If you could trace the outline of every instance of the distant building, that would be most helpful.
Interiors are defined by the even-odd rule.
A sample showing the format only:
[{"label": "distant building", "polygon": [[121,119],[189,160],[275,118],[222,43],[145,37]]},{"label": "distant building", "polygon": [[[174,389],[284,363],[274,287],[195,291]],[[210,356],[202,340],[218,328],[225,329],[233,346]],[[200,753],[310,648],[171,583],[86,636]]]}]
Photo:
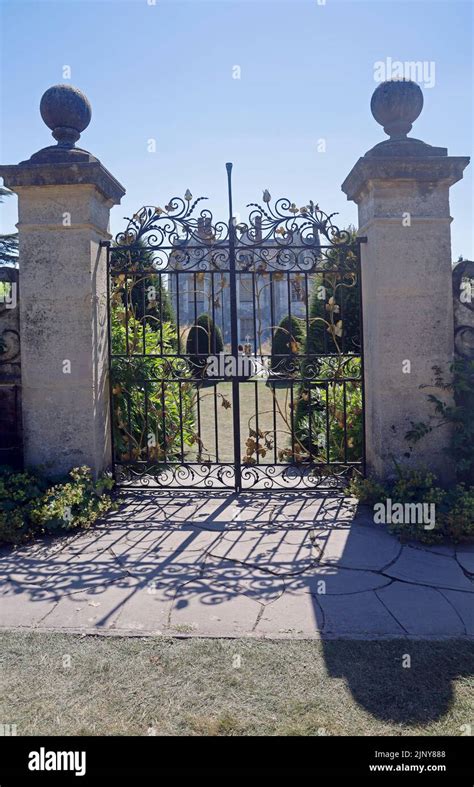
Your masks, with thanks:
[{"label": "distant building", "polygon": [[[275,240],[263,242],[258,247],[258,227],[257,223],[257,239],[252,241],[254,248],[249,248],[248,236],[244,236],[236,242],[238,342],[256,344],[257,350],[267,342],[271,342],[272,326],[276,328],[282,319],[290,314],[295,317],[306,320],[306,311],[313,278],[311,271],[317,257],[314,246],[311,250],[279,246]],[[176,251],[171,252],[168,268],[180,271],[191,271],[168,276],[168,286],[180,331],[187,325],[191,326],[202,313],[209,314],[221,330],[225,344],[231,341],[229,273],[228,249],[213,246],[211,220],[200,219],[198,229],[199,240],[176,242]]]}]

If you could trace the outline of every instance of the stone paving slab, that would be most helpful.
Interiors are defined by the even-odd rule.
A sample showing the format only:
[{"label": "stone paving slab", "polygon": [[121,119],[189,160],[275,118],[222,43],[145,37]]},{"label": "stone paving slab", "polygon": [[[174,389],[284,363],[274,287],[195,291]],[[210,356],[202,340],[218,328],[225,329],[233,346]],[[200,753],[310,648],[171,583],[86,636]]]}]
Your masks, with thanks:
[{"label": "stone paving slab", "polygon": [[463,569],[474,576],[474,545],[461,545],[456,550],[456,556],[457,560]]},{"label": "stone paving slab", "polygon": [[303,493],[263,494],[185,493],[173,494],[129,493],[118,511],[111,512],[92,530],[0,552],[0,627],[121,635],[205,636],[217,637],[342,637],[346,638],[407,637],[474,637],[474,547],[403,545],[380,526],[372,524],[366,508],[357,511],[354,499]]},{"label": "stone paving slab", "polygon": [[[206,563],[201,574],[201,581],[206,597],[210,596],[215,592],[219,595],[233,596],[244,595],[263,605],[273,602],[282,595],[286,587],[286,579],[267,569],[262,570],[252,565],[242,565],[230,560],[222,560],[210,558]],[[186,584],[183,589],[186,593],[191,592]]]},{"label": "stone paving slab", "polygon": [[202,580],[188,583],[179,589],[170,610],[169,634],[198,634],[202,636],[224,637],[232,630],[234,636],[242,636],[252,634],[262,608],[258,600],[258,594],[254,594],[246,583],[230,583],[226,586],[222,583]]},{"label": "stone paving slab", "polygon": [[313,543],[321,553],[320,563],[349,568],[373,570],[381,570],[396,559],[401,551],[401,546],[398,541],[385,531],[374,525],[358,524],[356,528],[350,523],[343,528],[335,528],[323,531],[313,530]]},{"label": "stone paving slab", "polygon": [[397,637],[404,636],[405,632],[379,599],[375,593],[370,591],[351,595],[321,596],[317,597],[324,615],[323,630],[326,634],[348,637]]},{"label": "stone paving slab", "polygon": [[386,574],[394,578],[422,585],[457,590],[461,590],[474,593],[474,583],[465,573],[455,558],[430,552],[431,551],[405,546],[396,561],[384,570]]},{"label": "stone paving slab", "polygon": [[399,582],[395,582],[378,591],[377,596],[397,621],[406,633],[413,635],[448,636],[456,637],[465,634],[465,627],[458,615],[454,613],[453,606],[446,600],[438,589],[418,586],[413,584]]},{"label": "stone paving slab", "polygon": [[169,627],[170,610],[180,584],[176,580],[175,584],[166,583],[145,585],[142,583],[138,583],[130,589],[126,602],[122,605],[118,615],[113,619],[112,627],[120,632],[158,634],[164,633]]},{"label": "stone paving slab", "polygon": [[310,638],[317,637],[323,629],[324,621],[322,610],[316,598],[309,594],[285,592],[282,596],[273,603],[266,606],[261,615],[255,627],[255,634],[272,637],[306,637]]},{"label": "stone paving slab", "polygon": [[456,611],[464,626],[465,632],[468,636],[474,636],[474,599],[472,594],[463,592],[443,589],[439,591],[449,602]]},{"label": "stone paving slab", "polygon": [[209,555],[214,558],[257,566],[267,567],[272,573],[286,575],[296,574],[304,572],[317,562],[319,555],[319,550],[313,545],[309,530],[298,529],[292,530],[286,529],[264,530],[251,528],[244,530],[232,531],[222,534],[219,540],[209,546]]},{"label": "stone paving slab", "polygon": [[29,592],[23,592],[17,585],[10,583],[2,583],[0,594],[0,628],[14,629],[15,628],[35,628],[44,617],[53,610],[57,600],[51,596],[37,596],[33,598]]},{"label": "stone paving slab", "polygon": [[327,566],[321,565],[307,571],[302,575],[287,581],[287,587],[291,592],[308,593],[319,597],[324,596],[341,595],[345,596],[362,593],[366,591],[382,588],[391,582],[390,578],[377,572],[348,569],[333,565]]},{"label": "stone paving slab", "polygon": [[112,629],[122,610],[133,593],[133,587],[129,585],[113,585],[97,587],[93,593],[88,589],[81,593],[61,596],[54,606],[37,624],[43,629],[73,631],[84,629],[88,631],[95,630],[98,634],[103,630],[108,630]]}]

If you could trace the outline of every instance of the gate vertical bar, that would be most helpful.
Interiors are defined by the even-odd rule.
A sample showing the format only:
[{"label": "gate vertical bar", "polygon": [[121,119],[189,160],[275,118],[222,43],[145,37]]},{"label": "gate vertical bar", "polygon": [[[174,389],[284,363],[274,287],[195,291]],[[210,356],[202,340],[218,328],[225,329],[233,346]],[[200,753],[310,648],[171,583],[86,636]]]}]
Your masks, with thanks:
[{"label": "gate vertical bar", "polygon": [[112,339],[112,329],[111,284],[111,241],[100,241],[100,246],[106,249],[106,267],[107,289],[107,333],[108,355],[108,371],[109,393],[109,407],[110,427],[112,474],[115,481],[117,480],[116,455],[116,450],[114,436],[114,424],[113,377],[113,369],[112,358],[113,354]]},{"label": "gate vertical bar", "polygon": [[366,475],[366,420],[365,397],[365,378],[364,355],[364,335],[363,314],[362,271],[362,264],[361,243],[367,243],[367,236],[357,238],[357,270],[359,293],[359,322],[361,369],[362,417],[362,471],[364,478]]},{"label": "gate vertical bar", "polygon": [[[238,363],[238,335],[236,270],[235,247],[235,231],[232,200],[232,163],[226,163],[228,186],[229,218],[229,255],[230,289],[231,331],[231,351],[237,365]],[[240,433],[240,393],[238,376],[234,375],[232,381],[233,432],[234,448],[234,462],[235,486],[238,492],[241,488],[241,459],[240,452],[241,448]]]}]

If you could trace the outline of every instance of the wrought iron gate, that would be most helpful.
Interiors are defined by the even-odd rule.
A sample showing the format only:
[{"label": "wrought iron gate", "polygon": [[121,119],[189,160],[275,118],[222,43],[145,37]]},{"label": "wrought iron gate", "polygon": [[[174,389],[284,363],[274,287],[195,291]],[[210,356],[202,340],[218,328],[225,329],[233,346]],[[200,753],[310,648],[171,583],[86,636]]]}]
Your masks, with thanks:
[{"label": "wrought iron gate", "polygon": [[239,222],[233,214],[231,178],[232,164],[227,164],[229,207],[228,222],[216,220],[188,190],[183,198],[176,197],[163,207],[142,207],[128,222],[127,228],[107,245],[111,409],[114,469],[117,482],[124,485],[188,489],[300,489],[329,488],[364,468],[362,313],[360,278],[360,242],[350,230],[342,230],[313,202],[300,207],[286,198],[273,201],[265,189],[262,204],[250,203],[247,221]]}]

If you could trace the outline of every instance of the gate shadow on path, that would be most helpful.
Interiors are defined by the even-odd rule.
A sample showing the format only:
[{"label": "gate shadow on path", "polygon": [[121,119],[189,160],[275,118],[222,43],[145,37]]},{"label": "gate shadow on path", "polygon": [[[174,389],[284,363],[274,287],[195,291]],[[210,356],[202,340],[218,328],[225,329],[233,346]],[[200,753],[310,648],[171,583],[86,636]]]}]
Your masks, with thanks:
[{"label": "gate shadow on path", "polygon": [[[201,492],[172,494],[145,491],[129,496],[93,530],[0,553],[2,584],[0,626],[71,632],[140,634],[161,633],[170,636],[321,638],[328,675],[344,679],[358,705],[379,719],[404,724],[429,722],[440,718],[452,703],[452,679],[474,672],[474,653],[472,643],[413,641],[418,615],[423,636],[423,611],[436,604],[441,625],[450,608],[452,615],[446,622],[451,637],[465,635],[465,627],[450,602],[449,592],[474,602],[474,596],[461,585],[468,580],[453,555],[402,547],[397,540],[370,523],[362,509],[354,519],[354,502],[341,496],[316,496],[310,493],[235,494]],[[432,561],[438,575],[449,568],[449,582],[459,581],[459,590],[448,591],[400,579],[395,568],[407,550],[410,558]],[[409,590],[412,595],[409,606],[415,612],[402,622],[397,611],[397,599]],[[411,668],[402,667],[405,656],[411,657]]]}]

